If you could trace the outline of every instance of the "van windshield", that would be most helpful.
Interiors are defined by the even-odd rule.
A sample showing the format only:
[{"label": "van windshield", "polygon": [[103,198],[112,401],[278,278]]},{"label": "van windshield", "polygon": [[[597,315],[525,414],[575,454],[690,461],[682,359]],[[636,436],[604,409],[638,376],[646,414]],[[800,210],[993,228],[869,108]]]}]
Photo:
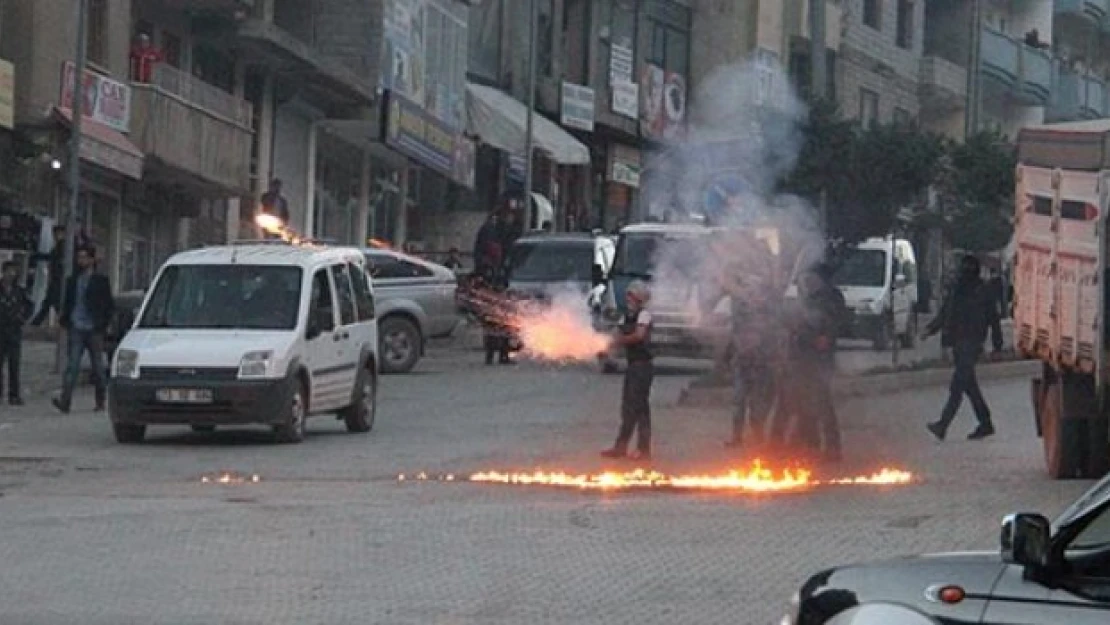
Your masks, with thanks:
[{"label": "van windshield", "polygon": [[592,242],[542,242],[518,241],[511,248],[509,258],[509,275],[512,280],[554,282],[587,282],[591,281],[594,251]]},{"label": "van windshield", "polygon": [[681,275],[692,278],[701,258],[698,247],[704,240],[698,236],[675,236],[659,233],[661,234],[636,234],[622,235],[618,241],[612,275],[646,279],[652,278],[660,262],[666,265],[668,270],[677,272]]},{"label": "van windshield", "polygon": [[876,287],[886,287],[887,254],[884,250],[864,249],[857,249],[848,252],[842,263],[836,271],[833,277],[833,281],[836,286]]},{"label": "van windshield", "polygon": [[299,267],[240,265],[175,265],[167,268],[159,278],[138,327],[148,328],[204,328],[266,330],[289,330],[296,327],[299,309],[302,273]]}]

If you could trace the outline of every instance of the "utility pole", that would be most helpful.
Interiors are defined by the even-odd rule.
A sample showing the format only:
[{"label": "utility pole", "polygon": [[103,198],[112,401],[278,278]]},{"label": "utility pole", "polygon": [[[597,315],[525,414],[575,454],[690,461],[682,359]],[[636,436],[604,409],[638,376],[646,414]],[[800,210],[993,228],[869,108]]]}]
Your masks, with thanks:
[{"label": "utility pole", "polygon": [[[809,0],[810,51],[811,63],[811,95],[814,102],[827,98],[828,72],[826,41],[826,0]],[[820,193],[819,206],[820,225],[823,230],[828,231],[827,201],[827,191],[823,188]]]},{"label": "utility pole", "polygon": [[[75,56],[71,110],[72,115],[68,177],[70,201],[65,217],[65,251],[63,265],[63,279],[60,286],[59,312],[65,309],[66,303],[68,281],[72,275],[75,252],[75,240],[77,216],[79,210],[80,188],[80,149],[82,137],[82,126],[84,97],[83,80],[86,64],[86,48],[87,0],[77,0],[77,40]],[[56,369],[61,360],[63,342],[60,338],[56,355]]]},{"label": "utility pole", "polygon": [[530,228],[532,213],[533,158],[534,147],[533,139],[537,60],[537,44],[536,37],[537,33],[538,7],[536,0],[530,0],[529,27],[529,44],[527,110],[525,160],[525,178],[523,198],[523,229],[526,233]]},{"label": "utility pole", "polygon": [[982,24],[982,15],[981,0],[972,0],[971,13],[967,73],[967,98],[965,120],[965,141],[979,130],[980,103],[980,67]]}]

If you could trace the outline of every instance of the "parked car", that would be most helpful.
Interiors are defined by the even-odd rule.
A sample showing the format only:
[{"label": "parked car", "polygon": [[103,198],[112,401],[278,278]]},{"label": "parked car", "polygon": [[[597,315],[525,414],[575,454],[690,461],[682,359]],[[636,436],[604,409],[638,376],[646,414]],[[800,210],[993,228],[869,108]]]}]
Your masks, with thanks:
[{"label": "parked car", "polygon": [[389,249],[371,248],[363,250],[368,271],[373,278],[375,303],[378,315],[382,373],[406,373],[412,370],[425,352],[428,338],[449,337],[462,321],[456,302],[456,294],[459,279],[453,271],[444,266]]},{"label": "parked car", "polygon": [[599,276],[607,274],[612,265],[616,248],[613,239],[607,236],[597,236],[586,233],[532,233],[524,236],[515,241],[509,251],[508,258],[509,289],[518,296],[531,299],[547,300],[557,291],[565,289],[576,289],[585,297],[599,280]]},{"label": "parked car", "polygon": [[955,553],[937,554],[831,568],[809,578],[791,601],[790,611],[781,622],[785,625],[837,625],[979,623],[987,624],[1100,625],[1110,622],[1110,477],[1104,478],[1069,507],[1053,524],[1040,514],[1010,514],[1002,521],[1000,552]]},{"label": "parked car", "polygon": [[123,337],[112,359],[110,386],[110,420],[119,443],[141,443],[149,425],[182,424],[207,432],[219,425],[262,424],[271,426],[280,442],[297,443],[304,439],[306,417],[337,412],[351,432],[369,432],[375,421],[379,358],[373,294],[363,255],[355,248],[315,248],[279,243],[206,247],[176,254],[164,263],[140,311],[138,323]]}]

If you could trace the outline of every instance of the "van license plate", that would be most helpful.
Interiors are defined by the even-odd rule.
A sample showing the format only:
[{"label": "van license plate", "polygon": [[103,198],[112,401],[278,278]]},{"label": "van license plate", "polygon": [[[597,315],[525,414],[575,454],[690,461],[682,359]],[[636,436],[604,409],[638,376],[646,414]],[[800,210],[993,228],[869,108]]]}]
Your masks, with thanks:
[{"label": "van license plate", "polygon": [[158,401],[168,403],[179,403],[204,404],[213,402],[213,395],[211,390],[207,389],[159,389],[156,393],[156,397]]}]

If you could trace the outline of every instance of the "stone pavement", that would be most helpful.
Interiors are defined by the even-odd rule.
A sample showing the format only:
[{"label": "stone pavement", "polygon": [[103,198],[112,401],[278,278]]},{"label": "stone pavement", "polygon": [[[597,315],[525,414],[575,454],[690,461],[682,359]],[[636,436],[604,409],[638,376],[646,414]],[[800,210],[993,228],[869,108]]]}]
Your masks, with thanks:
[{"label": "stone pavement", "polygon": [[[112,624],[307,623],[463,624],[570,623],[772,623],[780,615],[789,596],[807,575],[831,564],[930,550],[996,549],[999,516],[1016,509],[1057,513],[1088,484],[1046,479],[1023,381],[989,383],[984,389],[997,417],[999,436],[976,444],[962,437],[973,426],[965,408],[947,443],[935,443],[922,427],[944,400],[943,388],[848,401],[841,405],[847,460],[836,472],[853,475],[890,464],[916,471],[922,483],[902,488],[843,488],[782,496],[640,493],[598,493],[395,480],[398,473],[547,468],[586,472],[624,464],[601,461],[595,454],[615,433],[620,377],[599,375],[589,368],[483,367],[476,353],[448,349],[431,355],[412,375],[383,377],[378,424],[369,435],[349,435],[330,417],[311,422],[309,439],[301,445],[275,446],[264,432],[227,430],[205,437],[180,428],[154,429],[146,446],[119,446],[112,440],[106,417],[90,413],[91,397],[80,397],[71,416],[55,415],[42,400],[0,416],[0,623]],[[737,462],[720,444],[728,428],[724,411],[676,407],[679,392],[698,371],[662,361],[653,396],[657,468],[672,472],[718,471]],[[258,473],[261,483],[223,486],[200,483],[201,474],[223,470]]]}]

